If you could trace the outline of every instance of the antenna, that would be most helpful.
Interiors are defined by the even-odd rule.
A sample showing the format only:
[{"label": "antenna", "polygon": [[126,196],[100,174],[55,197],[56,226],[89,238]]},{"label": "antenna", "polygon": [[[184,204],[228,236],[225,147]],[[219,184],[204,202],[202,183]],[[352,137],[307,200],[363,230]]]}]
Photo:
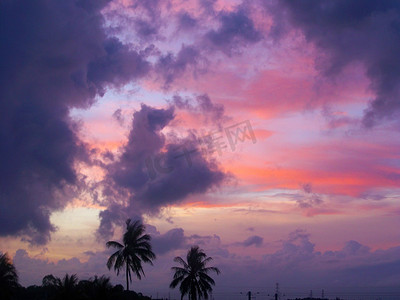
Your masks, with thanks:
[{"label": "antenna", "polygon": [[[246,294],[247,297],[248,295],[248,300],[251,300],[252,298],[256,298],[256,296],[254,296],[254,294],[250,291],[249,290]],[[256,295],[261,293],[258,292],[255,293]],[[241,291],[240,294],[243,294]]]},{"label": "antenna", "polygon": [[[275,300],[279,300],[283,299],[284,296],[286,296],[284,292],[283,294],[280,290],[280,288],[279,283],[276,283],[275,293],[273,295],[273,299]],[[268,296],[271,296],[269,293]]]},{"label": "antenna", "polygon": [[280,294],[279,287],[279,283],[276,283],[275,299],[276,300],[280,300]]}]

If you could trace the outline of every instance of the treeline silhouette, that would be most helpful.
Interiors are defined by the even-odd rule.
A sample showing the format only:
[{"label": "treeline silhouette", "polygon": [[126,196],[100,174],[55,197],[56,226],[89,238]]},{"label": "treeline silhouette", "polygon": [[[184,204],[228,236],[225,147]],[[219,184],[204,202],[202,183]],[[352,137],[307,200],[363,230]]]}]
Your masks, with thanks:
[{"label": "treeline silhouette", "polygon": [[[308,297],[304,298],[300,298],[290,299],[289,298],[286,300],[328,300],[328,298],[321,298]],[[337,297],[337,298],[334,299],[336,300],[344,300],[342,299]]]},{"label": "treeline silhouette", "polygon": [[70,275],[66,274],[62,279],[49,274],[43,278],[41,286],[33,285],[26,288],[21,286],[14,287],[7,296],[0,295],[0,299],[25,300],[69,300],[73,299],[80,300],[149,300],[152,299],[137,292],[124,290],[123,286],[119,284],[114,286],[110,282],[110,278],[105,276],[98,277],[96,276],[87,280],[80,280],[79,282],[77,275]]},{"label": "treeline silhouette", "polygon": [[[129,291],[129,284],[132,280],[132,275],[136,276],[139,280],[145,275],[142,266],[142,262],[152,265],[156,255],[152,252],[151,239],[150,235],[145,234],[145,227],[140,220],[132,222],[130,218],[126,222],[126,229],[121,242],[113,241],[106,242],[106,247],[117,249],[109,258],[106,265],[109,270],[113,268],[118,276],[121,271],[125,271],[126,283],[126,290],[119,284],[113,287],[109,277],[103,276],[99,277],[95,276],[86,280],[79,280],[76,274],[71,275],[67,274],[61,279],[50,274],[43,278],[41,286],[32,285],[26,288],[21,286],[18,282],[19,278],[16,269],[7,254],[0,254],[0,300],[68,300],[72,299],[77,300],[106,300],[110,299],[117,300],[145,300],[150,298],[134,291]],[[179,285],[182,300],[187,295],[191,300],[208,299],[215,282],[208,274],[212,272],[219,274],[220,269],[208,266],[212,259],[206,255],[204,251],[197,246],[193,246],[187,253],[186,260],[180,257],[175,257],[174,261],[181,265],[170,268],[174,273],[170,288],[175,288]]]}]

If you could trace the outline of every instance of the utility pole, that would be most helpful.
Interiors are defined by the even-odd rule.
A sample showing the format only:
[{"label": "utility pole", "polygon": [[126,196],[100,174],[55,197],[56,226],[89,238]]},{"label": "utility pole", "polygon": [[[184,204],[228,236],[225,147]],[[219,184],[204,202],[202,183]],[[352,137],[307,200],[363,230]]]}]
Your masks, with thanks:
[{"label": "utility pole", "polygon": [[247,296],[248,296],[248,300],[251,300],[252,295],[251,291],[248,291]]},{"label": "utility pole", "polygon": [[324,289],[322,289],[322,299],[326,298],[325,297],[324,293]]},{"label": "utility pole", "polygon": [[313,293],[311,289],[310,292],[310,296],[309,296],[312,300],[313,297]]}]

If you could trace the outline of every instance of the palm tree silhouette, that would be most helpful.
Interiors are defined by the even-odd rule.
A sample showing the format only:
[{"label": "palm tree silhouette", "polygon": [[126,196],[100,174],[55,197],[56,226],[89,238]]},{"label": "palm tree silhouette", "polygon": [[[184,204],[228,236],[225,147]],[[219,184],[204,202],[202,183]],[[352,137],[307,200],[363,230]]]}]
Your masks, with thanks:
[{"label": "palm tree silhouette", "polygon": [[8,299],[11,297],[13,290],[19,286],[18,281],[18,276],[15,268],[7,254],[8,253],[2,254],[0,251],[0,299]]},{"label": "palm tree silhouette", "polygon": [[181,257],[175,257],[173,260],[184,267],[172,267],[171,269],[175,271],[173,279],[170,285],[170,288],[175,288],[180,283],[181,300],[187,293],[190,300],[207,299],[209,292],[212,292],[212,285],[215,285],[215,281],[207,274],[211,272],[220,273],[219,269],[215,267],[209,267],[205,266],[213,259],[207,256],[202,249],[199,249],[199,246],[194,246],[187,252],[187,259],[186,263]]},{"label": "palm tree silhouette", "polygon": [[110,241],[105,244],[108,248],[112,247],[118,250],[110,256],[107,262],[108,269],[111,269],[114,265],[114,269],[118,276],[120,271],[125,265],[126,269],[126,274],[127,290],[129,290],[129,282],[132,282],[131,272],[134,273],[139,280],[141,279],[141,275],[145,276],[142,266],[142,262],[148,263],[153,265],[152,260],[156,259],[156,255],[152,252],[152,248],[150,243],[151,239],[150,235],[144,234],[145,230],[145,226],[138,220],[132,223],[130,218],[126,222],[126,231],[123,236],[123,244],[115,241]]},{"label": "palm tree silhouette", "polygon": [[78,285],[78,278],[76,274],[70,275],[66,273],[62,279],[51,274],[45,276],[42,280],[42,286],[45,290],[45,298],[63,300],[76,299],[80,296],[81,292]]},{"label": "palm tree silhouette", "polygon": [[99,277],[95,274],[94,278],[90,278],[87,280],[81,280],[78,285],[79,290],[83,299],[90,300],[102,300],[113,299],[112,290],[113,287],[110,281],[110,278],[103,275],[103,276]]},{"label": "palm tree silhouette", "polygon": [[76,274],[70,275],[66,274],[63,278],[64,279],[56,278],[56,285],[58,298],[57,299],[63,300],[76,299],[79,293],[78,288],[78,278]]}]

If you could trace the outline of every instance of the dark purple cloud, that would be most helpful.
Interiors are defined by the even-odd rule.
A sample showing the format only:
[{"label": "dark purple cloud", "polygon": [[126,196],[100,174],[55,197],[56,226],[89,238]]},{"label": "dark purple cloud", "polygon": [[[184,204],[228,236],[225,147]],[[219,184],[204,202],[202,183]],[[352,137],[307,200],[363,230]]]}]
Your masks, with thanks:
[{"label": "dark purple cloud", "polygon": [[125,35],[124,29],[128,29],[131,35],[129,36],[134,40],[136,40],[141,43],[151,42],[164,39],[164,36],[160,32],[166,25],[166,20],[163,19],[162,10],[170,5],[169,1],[148,0],[150,1],[131,0],[131,1],[122,3],[114,0],[113,6],[106,10],[104,12],[108,21],[112,24],[112,31],[118,34],[121,33]]},{"label": "dark purple cloud", "polygon": [[136,0],[138,1],[133,1],[131,6],[135,11],[139,11],[138,17],[135,21],[136,27],[136,31],[138,35],[144,38],[148,38],[152,36],[157,34],[162,24],[161,21],[161,4],[167,3],[167,1],[152,0],[148,1],[144,1]]},{"label": "dark purple cloud", "polygon": [[185,231],[181,228],[174,228],[161,235],[152,235],[152,243],[154,252],[161,255],[166,253],[172,250],[185,248],[183,247],[186,246],[184,232]]},{"label": "dark purple cloud", "polygon": [[80,190],[82,176],[75,171],[74,163],[78,161],[88,161],[88,153],[76,134],[80,127],[69,116],[70,108],[88,108],[95,100],[95,95],[102,95],[108,86],[118,86],[145,75],[148,69],[148,64],[140,55],[115,38],[109,38],[105,32],[103,18],[100,11],[109,1],[48,1],[44,0],[28,1],[2,1],[0,5],[0,35],[2,42],[0,48],[0,182],[0,236],[21,235],[30,242],[36,244],[46,244],[55,228],[50,221],[51,213],[64,207],[69,199]]},{"label": "dark purple cloud", "polygon": [[242,242],[238,242],[233,245],[247,247],[252,246],[261,247],[263,243],[263,238],[259,236],[255,235],[249,237]]},{"label": "dark purple cloud", "polygon": [[112,224],[121,220],[133,213],[137,214],[143,212],[158,213],[160,208],[183,201],[189,195],[207,192],[210,188],[219,186],[228,176],[219,169],[215,162],[204,157],[198,149],[197,139],[193,138],[173,138],[168,144],[162,131],[174,118],[174,108],[158,109],[142,104],[141,110],[134,113],[133,117],[132,126],[127,144],[121,150],[120,158],[106,167],[108,174],[105,180],[103,194],[108,209],[100,213],[101,221],[99,232],[101,236],[107,236],[112,230]]},{"label": "dark purple cloud", "polygon": [[155,72],[161,75],[165,83],[165,87],[169,87],[176,78],[180,77],[184,74],[187,69],[192,68],[193,71],[196,71],[196,67],[200,59],[200,51],[196,47],[192,46],[188,46],[182,45],[180,51],[175,55],[172,53],[168,53],[159,57],[158,61],[155,66]]},{"label": "dark purple cloud", "polygon": [[288,22],[293,26],[302,30],[307,41],[315,44],[321,51],[321,56],[317,61],[319,69],[327,76],[338,76],[346,66],[356,63],[362,63],[371,82],[370,87],[375,94],[375,98],[371,101],[363,116],[363,124],[369,128],[384,119],[397,117],[400,110],[400,62],[397,57],[400,50],[400,5],[398,1],[366,1],[362,0],[352,1],[327,1],[279,1],[279,5],[274,9],[275,19],[275,32],[283,33],[289,29]]},{"label": "dark purple cloud", "polygon": [[179,30],[185,30],[183,31],[194,29],[197,24],[198,23],[196,19],[193,17],[187,12],[180,12],[177,17],[178,17],[178,26]]},{"label": "dark purple cloud", "polygon": [[122,111],[121,109],[117,109],[112,115],[113,118],[121,125],[123,125],[125,121],[123,116]]},{"label": "dark purple cloud", "polygon": [[222,11],[218,14],[217,19],[220,25],[218,29],[208,31],[205,36],[212,46],[230,56],[237,48],[258,42],[262,39],[262,34],[255,28],[254,23],[250,16],[248,11],[245,6],[239,6],[237,9],[230,12]]},{"label": "dark purple cloud", "polygon": [[107,85],[112,85],[117,87],[126,83],[130,80],[141,77],[147,73],[150,67],[148,62],[144,60],[138,52],[130,50],[129,46],[122,44],[117,38],[109,38],[103,42],[104,51],[103,55],[90,62],[87,69],[87,79],[94,83],[98,89],[98,93],[100,94],[104,93],[104,90]]},{"label": "dark purple cloud", "polygon": [[[248,3],[244,2],[234,7],[230,10],[223,10],[217,11],[214,6],[214,1],[200,1],[201,11],[194,17],[192,12],[181,8],[177,10],[172,8],[174,4],[170,1],[151,1],[130,1],[129,4],[119,5],[105,11],[106,18],[114,26],[113,30],[118,34],[125,35],[124,29],[129,32],[129,37],[143,45],[147,44],[148,48],[147,55],[151,56],[151,60],[155,62],[153,66],[154,76],[163,83],[165,89],[171,88],[172,84],[176,79],[188,74],[195,77],[208,71],[209,57],[217,52],[221,52],[229,56],[240,53],[241,49],[263,40],[263,33],[256,28],[251,13],[254,8]],[[165,42],[171,39],[175,40],[181,49],[167,50],[164,54]]]},{"label": "dark purple cloud", "polygon": [[221,127],[221,123],[230,119],[225,114],[225,107],[221,104],[216,104],[211,101],[210,97],[206,94],[202,94],[192,98],[190,97],[182,97],[178,95],[175,95],[170,103],[174,105],[178,109],[189,111],[191,113],[196,115],[196,118],[203,119],[205,124],[213,124]]}]

